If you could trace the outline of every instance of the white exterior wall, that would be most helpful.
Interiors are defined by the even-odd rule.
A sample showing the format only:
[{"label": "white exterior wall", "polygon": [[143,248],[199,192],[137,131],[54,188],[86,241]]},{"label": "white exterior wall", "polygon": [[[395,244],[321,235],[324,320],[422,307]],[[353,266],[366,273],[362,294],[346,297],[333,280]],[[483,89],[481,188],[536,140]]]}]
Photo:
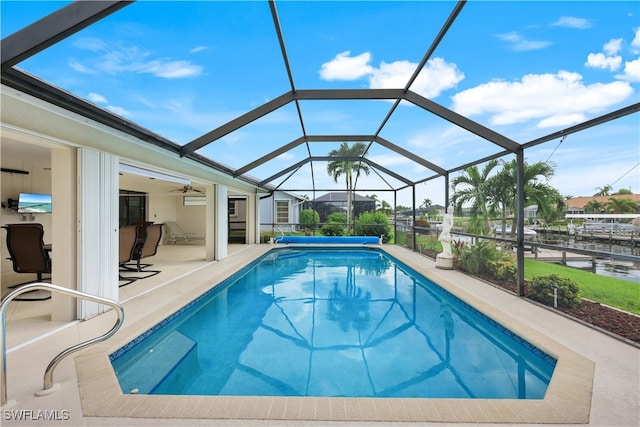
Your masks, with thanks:
[{"label": "white exterior wall", "polygon": [[[10,198],[17,199],[20,192],[51,193],[53,198],[53,214],[40,214],[33,220],[43,224],[45,242],[53,245],[53,283],[118,301],[118,249],[119,160],[134,165],[186,177],[206,189],[207,206],[183,206],[181,195],[154,190],[151,181],[122,189],[145,192],[148,185],[147,219],[154,222],[177,221],[188,232],[205,238],[207,259],[221,259],[227,256],[227,197],[229,190],[252,197],[256,191],[255,187],[172,152],[147,143],[3,85],[0,94],[0,135],[2,146],[2,168],[25,170],[28,174],[2,174],[0,186],[3,204]],[[103,306],[85,302],[79,303],[76,311],[76,299],[53,300],[52,320],[87,319],[107,309]],[[3,237],[0,247],[0,274],[3,287],[32,279],[13,272]],[[49,152],[41,164],[21,154],[23,145]],[[23,218],[12,209],[1,209],[0,224],[23,222]],[[249,206],[253,211],[247,218],[256,220],[257,206]],[[257,226],[253,224],[248,229],[254,237]]]},{"label": "white exterior wall", "polygon": [[301,205],[302,200],[294,195],[286,192],[277,191],[270,197],[264,198],[259,200],[260,224],[260,231],[265,232],[270,232],[273,228],[272,223],[275,223],[274,219],[276,216],[276,210],[275,201],[288,201],[289,205],[289,216],[288,223],[293,225],[284,224],[280,225],[276,223],[276,227],[277,227],[284,232],[297,231],[300,217]]}]

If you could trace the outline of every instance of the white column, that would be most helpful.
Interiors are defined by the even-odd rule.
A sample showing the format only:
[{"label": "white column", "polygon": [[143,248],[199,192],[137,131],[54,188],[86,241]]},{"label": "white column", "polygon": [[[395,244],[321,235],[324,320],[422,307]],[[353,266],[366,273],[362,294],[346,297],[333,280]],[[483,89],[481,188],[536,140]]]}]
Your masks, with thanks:
[{"label": "white column", "polygon": [[[75,290],[77,286],[77,238],[76,217],[77,207],[77,161],[75,148],[55,147],[51,149],[51,166],[52,210],[51,227],[52,259],[52,284]],[[56,293],[52,293],[51,308],[52,321],[71,321],[77,318],[77,304],[74,298]]]},{"label": "white column", "polygon": [[221,260],[227,257],[228,245],[228,189],[226,185],[216,185],[215,198],[215,260]]},{"label": "white column", "polygon": [[255,220],[254,239],[254,243],[261,244],[261,228],[260,224],[261,220],[260,213],[261,215],[260,204],[260,197],[257,193],[253,198],[254,202]]},{"label": "white column", "polygon": [[255,238],[256,234],[257,213],[256,210],[256,201],[255,197],[251,196],[246,196],[246,214],[245,221],[246,235],[245,244],[252,244],[256,242]]},{"label": "white column", "polygon": [[216,212],[215,208],[216,204],[216,187],[213,185],[207,185],[205,189],[206,197],[205,224],[205,259],[208,261],[212,261],[216,259],[216,239],[217,235],[216,230]]},{"label": "white column", "polygon": [[[78,158],[79,184],[78,201],[78,290],[114,300],[119,300],[118,277],[118,186],[118,157],[113,155],[88,148],[80,148]],[[79,302],[79,319],[87,319],[108,310],[109,308],[92,302],[83,301]]]}]

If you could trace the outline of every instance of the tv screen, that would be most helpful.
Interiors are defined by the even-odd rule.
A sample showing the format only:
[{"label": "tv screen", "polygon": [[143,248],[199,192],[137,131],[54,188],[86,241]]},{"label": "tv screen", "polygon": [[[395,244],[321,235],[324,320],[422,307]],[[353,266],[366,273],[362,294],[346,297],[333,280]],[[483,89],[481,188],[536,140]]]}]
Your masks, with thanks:
[{"label": "tv screen", "polygon": [[20,193],[18,203],[18,213],[52,213],[52,200],[50,194],[42,194],[24,193]]}]

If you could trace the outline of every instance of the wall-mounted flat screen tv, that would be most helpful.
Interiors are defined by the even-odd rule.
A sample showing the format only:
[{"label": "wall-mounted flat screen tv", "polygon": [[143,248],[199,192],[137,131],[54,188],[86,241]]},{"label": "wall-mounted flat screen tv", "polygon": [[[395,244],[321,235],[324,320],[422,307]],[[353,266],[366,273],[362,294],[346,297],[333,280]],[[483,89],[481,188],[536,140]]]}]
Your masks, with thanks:
[{"label": "wall-mounted flat screen tv", "polygon": [[18,203],[18,213],[52,213],[52,201],[51,194],[20,193]]}]

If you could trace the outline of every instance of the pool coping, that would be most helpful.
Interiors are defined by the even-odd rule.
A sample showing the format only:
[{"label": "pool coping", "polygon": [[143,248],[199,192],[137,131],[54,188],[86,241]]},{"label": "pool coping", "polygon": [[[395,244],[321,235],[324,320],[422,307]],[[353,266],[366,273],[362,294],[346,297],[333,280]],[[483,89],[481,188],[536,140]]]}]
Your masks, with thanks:
[{"label": "pool coping", "polygon": [[[461,286],[452,284],[446,277],[448,272],[435,269],[435,263],[406,249],[388,245],[368,245],[383,250],[436,283],[462,300],[557,359],[556,368],[544,398],[535,400],[499,399],[363,398],[242,396],[182,396],[123,394],[109,359],[110,354],[212,286],[194,279],[190,289],[185,289],[151,314],[129,324],[107,343],[101,344],[75,358],[77,376],[83,414],[87,417],[129,417],[133,418],[275,420],[338,421],[509,423],[587,424],[589,419],[595,364],[591,361],[467,292]],[[215,281],[220,282],[256,258],[224,268],[214,265],[207,267],[217,274]],[[267,252],[271,247],[266,245],[257,256]],[[202,270],[195,275],[204,275]]]}]

